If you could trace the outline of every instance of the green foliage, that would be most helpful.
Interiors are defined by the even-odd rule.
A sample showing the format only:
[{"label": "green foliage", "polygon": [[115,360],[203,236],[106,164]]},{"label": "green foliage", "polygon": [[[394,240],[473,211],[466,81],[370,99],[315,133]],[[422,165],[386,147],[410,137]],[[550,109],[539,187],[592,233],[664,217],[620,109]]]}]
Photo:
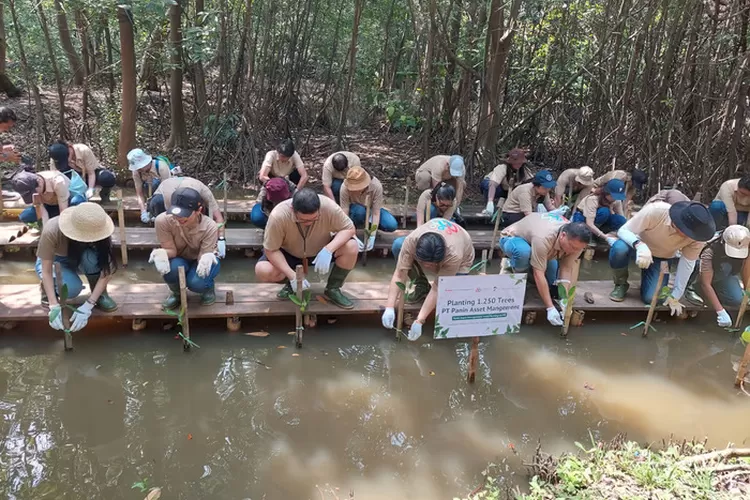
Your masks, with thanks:
[{"label": "green foliage", "polygon": [[400,101],[390,101],[385,107],[385,115],[386,121],[389,125],[391,130],[397,132],[414,132],[421,128],[422,124],[422,119],[419,115],[408,102]]},{"label": "green foliage", "polygon": [[[179,311],[169,310],[163,310],[168,315],[176,318],[179,326],[182,327],[184,323],[184,313],[182,309],[177,310]],[[185,337],[181,329],[176,333],[182,340],[192,347],[200,348],[200,346],[198,345],[189,338]]]},{"label": "green foliage", "polygon": [[311,300],[312,294],[310,289],[304,291],[301,299],[295,294],[290,295],[289,298],[291,301],[299,307],[301,312],[304,313],[308,307]]},{"label": "green foliage", "polygon": [[746,346],[749,342],[750,344],[750,326],[746,327],[742,334],[741,333],[740,339],[743,345]]},{"label": "green foliage", "polygon": [[203,135],[208,140],[212,140],[215,145],[222,148],[226,148],[232,146],[238,138],[239,133],[237,128],[241,120],[240,116],[236,114],[231,114],[224,116],[209,115],[206,119],[203,126]]},{"label": "green foliage", "polygon": [[668,286],[663,286],[660,290],[659,295],[660,296],[658,296],[660,300],[664,300],[670,296],[671,290]]}]

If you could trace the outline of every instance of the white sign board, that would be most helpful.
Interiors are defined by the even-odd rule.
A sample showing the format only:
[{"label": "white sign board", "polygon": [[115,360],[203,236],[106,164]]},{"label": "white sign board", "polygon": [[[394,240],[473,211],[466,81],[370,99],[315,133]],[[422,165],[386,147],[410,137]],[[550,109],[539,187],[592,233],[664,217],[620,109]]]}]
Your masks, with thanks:
[{"label": "white sign board", "polygon": [[527,274],[498,274],[496,275],[476,275],[440,277],[438,283],[438,294],[434,338],[439,339],[499,335],[519,332],[526,287]]}]

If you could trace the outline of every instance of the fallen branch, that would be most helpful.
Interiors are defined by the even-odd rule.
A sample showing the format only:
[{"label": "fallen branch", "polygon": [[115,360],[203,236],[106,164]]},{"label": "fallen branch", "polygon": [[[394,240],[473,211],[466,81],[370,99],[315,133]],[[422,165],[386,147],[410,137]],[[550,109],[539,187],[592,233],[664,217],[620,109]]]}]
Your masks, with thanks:
[{"label": "fallen branch", "polygon": [[690,465],[715,460],[724,460],[733,458],[750,457],[750,448],[728,448],[726,449],[693,456],[680,461],[675,465],[679,466]]}]

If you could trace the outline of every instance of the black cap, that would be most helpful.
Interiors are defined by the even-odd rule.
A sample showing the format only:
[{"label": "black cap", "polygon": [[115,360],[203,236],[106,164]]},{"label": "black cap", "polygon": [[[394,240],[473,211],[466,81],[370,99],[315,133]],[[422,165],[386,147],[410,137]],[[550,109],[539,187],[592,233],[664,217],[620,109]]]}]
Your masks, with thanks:
[{"label": "black cap", "polygon": [[49,157],[54,161],[56,168],[60,171],[64,172],[70,169],[68,159],[69,161],[69,153],[68,146],[65,144],[57,142],[48,147]]},{"label": "black cap", "polygon": [[168,213],[178,217],[189,217],[202,206],[202,199],[200,193],[192,188],[183,187],[175,190],[171,197],[171,205]]}]

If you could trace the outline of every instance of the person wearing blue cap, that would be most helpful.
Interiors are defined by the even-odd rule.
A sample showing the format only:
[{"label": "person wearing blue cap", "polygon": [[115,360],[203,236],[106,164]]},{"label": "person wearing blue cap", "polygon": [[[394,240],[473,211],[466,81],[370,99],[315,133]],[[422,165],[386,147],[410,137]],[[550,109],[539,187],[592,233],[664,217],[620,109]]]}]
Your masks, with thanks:
[{"label": "person wearing blue cap", "polygon": [[432,157],[422,164],[417,170],[415,174],[415,178],[417,189],[421,191],[433,188],[442,182],[446,182],[454,186],[456,190],[456,207],[459,207],[461,203],[466,184],[465,179],[465,166],[463,157],[459,155],[437,155]]},{"label": "person wearing blue cap", "polygon": [[527,215],[537,211],[537,204],[542,203],[548,211],[552,211],[554,208],[549,194],[551,190],[555,188],[556,182],[552,174],[549,170],[543,170],[536,173],[534,177],[530,183],[521,184],[513,189],[503,207],[503,213],[502,226],[506,227],[520,220]]},{"label": "person wearing blue cap", "polygon": [[624,182],[618,179],[612,179],[601,188],[597,188],[590,194],[579,201],[572,218],[573,222],[585,222],[595,236],[607,241],[611,246],[617,239],[606,234],[620,229],[627,221],[624,215],[622,204],[626,197],[626,187]]},{"label": "person wearing blue cap", "polygon": [[631,173],[623,170],[613,170],[595,179],[591,187],[586,189],[579,197],[579,199],[587,195],[592,191],[598,188],[602,188],[606,183],[613,179],[617,179],[626,184],[626,199],[623,203],[623,206],[626,211],[636,192],[642,190],[648,182],[648,175],[645,171],[635,168]]}]

